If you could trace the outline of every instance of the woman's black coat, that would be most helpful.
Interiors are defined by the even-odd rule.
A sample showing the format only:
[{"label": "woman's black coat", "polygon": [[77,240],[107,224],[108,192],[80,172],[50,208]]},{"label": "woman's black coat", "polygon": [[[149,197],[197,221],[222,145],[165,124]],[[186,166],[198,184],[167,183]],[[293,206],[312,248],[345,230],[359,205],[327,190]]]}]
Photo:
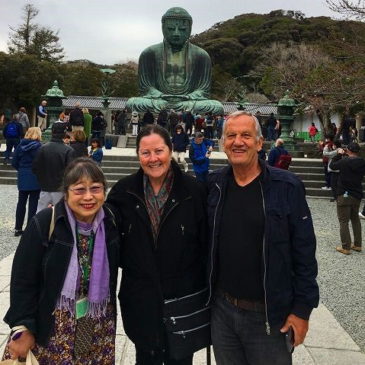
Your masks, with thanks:
[{"label": "woman's black coat", "polygon": [[136,345],[148,352],[152,352],[157,347],[162,347],[164,333],[163,322],[163,299],[175,298],[196,292],[206,286],[207,239],[206,230],[206,196],[205,187],[193,177],[182,172],[173,160],[174,181],[171,193],[165,205],[158,234],[156,247],[154,242],[151,225],[144,198],[143,183],[143,170],[121,180],[113,187],[107,198],[107,202],[119,210],[123,222],[120,230],[122,253],[122,266],[123,270],[121,286],[119,296],[125,332]]},{"label": "woman's black coat", "polygon": [[[63,198],[55,207],[55,225],[50,241],[48,237],[52,213],[52,208],[47,208],[41,211],[31,220],[22,236],[14,258],[12,269],[10,291],[10,307],[4,320],[11,327],[23,325],[35,334],[36,343],[46,347],[55,322],[53,314],[58,299],[60,295],[68,268],[74,242],[72,231],[68,219]],[[116,290],[119,260],[119,239],[117,229],[116,215],[104,207],[105,216],[104,220],[106,236],[106,241],[110,275],[110,301],[114,306],[116,299]]]}]

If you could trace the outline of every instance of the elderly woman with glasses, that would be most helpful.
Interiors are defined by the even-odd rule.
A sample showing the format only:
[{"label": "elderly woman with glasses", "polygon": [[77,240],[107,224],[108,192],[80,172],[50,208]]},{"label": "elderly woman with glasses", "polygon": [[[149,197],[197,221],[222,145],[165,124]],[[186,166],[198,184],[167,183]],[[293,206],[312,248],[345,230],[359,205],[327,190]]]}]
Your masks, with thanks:
[{"label": "elderly woman with glasses", "polygon": [[[10,290],[10,307],[4,319],[12,330],[5,357],[15,359],[19,357],[24,358],[31,348],[40,365],[51,364],[71,365],[76,364],[92,364],[109,365],[115,363],[116,305],[116,288],[119,260],[119,238],[117,230],[117,217],[104,202],[107,186],[105,178],[99,166],[88,158],[77,158],[66,169],[63,184],[64,198],[52,208],[46,208],[33,217],[22,236],[14,258]],[[23,326],[21,334],[17,333],[17,326]]]},{"label": "elderly woman with glasses", "polygon": [[164,128],[158,125],[149,125],[141,130],[136,138],[137,152],[141,168],[138,172],[122,179],[113,187],[106,201],[117,208],[123,221],[120,230],[123,274],[119,296],[125,332],[136,346],[136,360],[137,365],[152,364],[166,364],[183,365],[192,364],[193,350],[184,358],[176,360],[171,358],[175,348],[171,347],[168,341],[163,318],[164,301],[173,298],[181,298],[203,290],[207,286],[205,277],[207,254],[206,225],[206,195],[204,186],[193,177],[182,171],[172,156],[172,145],[169,134]]}]

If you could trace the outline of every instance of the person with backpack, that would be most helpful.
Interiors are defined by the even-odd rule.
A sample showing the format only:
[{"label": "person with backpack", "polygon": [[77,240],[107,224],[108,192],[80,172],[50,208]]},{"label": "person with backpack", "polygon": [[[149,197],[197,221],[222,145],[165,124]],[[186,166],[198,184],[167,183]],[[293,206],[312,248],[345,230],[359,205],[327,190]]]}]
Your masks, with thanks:
[{"label": "person with backpack", "polygon": [[270,151],[268,158],[268,162],[269,166],[271,166],[287,170],[289,166],[291,161],[291,157],[287,150],[284,147],[284,142],[281,138],[277,139],[275,143],[275,147]]},{"label": "person with backpack", "polygon": [[24,134],[23,133],[23,128],[21,124],[20,124],[18,120],[18,117],[15,113],[12,120],[6,124],[3,130],[3,135],[6,140],[6,147],[5,156],[3,164],[6,165],[10,162],[10,156],[13,149],[15,150]]},{"label": "person with backpack", "polygon": [[80,103],[78,100],[75,104],[75,109],[73,109],[70,113],[70,117],[69,122],[73,131],[78,129],[80,130],[84,130],[84,114],[82,110],[81,108],[80,110]]}]

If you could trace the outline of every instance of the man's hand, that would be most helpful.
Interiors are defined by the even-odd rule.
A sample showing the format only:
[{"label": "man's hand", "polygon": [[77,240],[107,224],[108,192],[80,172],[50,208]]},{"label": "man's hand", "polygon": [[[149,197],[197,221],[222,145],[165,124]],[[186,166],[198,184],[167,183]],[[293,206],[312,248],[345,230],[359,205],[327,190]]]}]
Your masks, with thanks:
[{"label": "man's hand", "polygon": [[285,325],[284,325],[280,331],[284,333],[288,331],[290,326],[293,328],[294,332],[294,341],[295,339],[294,345],[295,347],[303,343],[307,333],[308,332],[309,322],[308,320],[305,320],[298,317],[293,314],[290,314],[287,318]]},{"label": "man's hand", "polygon": [[10,341],[8,345],[9,351],[11,355],[11,359],[15,360],[19,357],[26,358],[29,350],[34,348],[35,344],[35,340],[34,336],[29,330],[22,332],[21,336],[17,340],[11,341]]}]

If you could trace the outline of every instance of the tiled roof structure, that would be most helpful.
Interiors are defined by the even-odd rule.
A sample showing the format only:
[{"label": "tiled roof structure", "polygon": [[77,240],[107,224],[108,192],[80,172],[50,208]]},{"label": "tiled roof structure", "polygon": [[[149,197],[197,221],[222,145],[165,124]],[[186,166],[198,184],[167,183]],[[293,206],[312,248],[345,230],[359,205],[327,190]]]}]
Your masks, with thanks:
[{"label": "tiled roof structure", "polygon": [[[62,100],[63,107],[67,109],[73,109],[77,100],[81,103],[81,108],[85,107],[91,110],[99,110],[103,109],[102,103],[103,99],[99,97],[85,96],[76,96],[72,95]],[[259,110],[263,116],[267,116],[271,113],[277,114],[277,106],[273,104],[264,104],[248,103],[244,105],[246,111],[250,112],[254,114]],[[124,108],[128,99],[128,98],[111,97],[108,99],[110,103],[109,109],[114,110],[120,110]],[[226,115],[237,110],[237,103],[231,102],[223,102],[224,114]]]},{"label": "tiled roof structure", "polygon": [[[102,103],[103,99],[101,97],[85,96],[76,96],[72,95],[67,97],[67,99],[63,99],[62,102],[63,106],[67,109],[73,109],[77,101],[79,101],[81,108],[87,108],[91,110],[100,110],[104,108]],[[114,110],[122,110],[125,106],[128,98],[123,98],[111,97],[107,100],[110,102],[109,109]]]},{"label": "tiled roof structure", "polygon": [[[266,104],[250,103],[246,103],[242,106],[245,108],[244,110],[253,114],[256,114],[257,111],[260,111],[262,116],[268,116],[272,113],[276,114],[277,112],[277,106],[274,104]],[[228,114],[237,110],[237,103],[229,102],[224,102],[222,103],[223,105],[225,114]]]}]

